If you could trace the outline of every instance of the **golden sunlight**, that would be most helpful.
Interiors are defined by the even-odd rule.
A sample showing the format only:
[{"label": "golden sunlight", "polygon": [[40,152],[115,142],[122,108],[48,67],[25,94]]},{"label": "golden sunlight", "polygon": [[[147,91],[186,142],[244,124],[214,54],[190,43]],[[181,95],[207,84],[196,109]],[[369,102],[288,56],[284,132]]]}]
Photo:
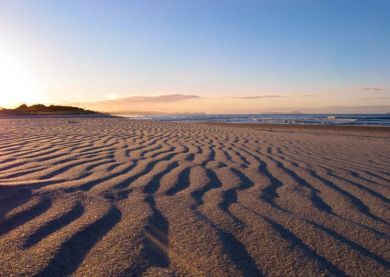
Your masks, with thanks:
[{"label": "golden sunlight", "polygon": [[8,52],[0,50],[0,107],[11,108],[23,103],[30,104],[41,102],[43,101],[43,95],[39,92],[38,83],[32,71],[24,64],[14,56]]}]

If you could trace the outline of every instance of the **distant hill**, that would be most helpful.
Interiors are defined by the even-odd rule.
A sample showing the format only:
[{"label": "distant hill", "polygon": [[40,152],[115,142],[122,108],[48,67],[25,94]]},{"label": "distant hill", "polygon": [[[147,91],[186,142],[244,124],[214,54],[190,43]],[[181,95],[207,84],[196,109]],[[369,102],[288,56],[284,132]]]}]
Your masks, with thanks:
[{"label": "distant hill", "polygon": [[99,113],[94,111],[83,109],[78,107],[68,106],[54,105],[46,106],[42,104],[38,104],[29,106],[23,104],[18,107],[14,109],[0,109],[0,115],[19,116],[30,116],[61,115],[93,115],[97,116],[99,115],[103,116],[106,114]]},{"label": "distant hill", "polygon": [[290,114],[295,114],[297,115],[302,114],[306,114],[300,111],[294,110],[295,111],[291,111]]}]

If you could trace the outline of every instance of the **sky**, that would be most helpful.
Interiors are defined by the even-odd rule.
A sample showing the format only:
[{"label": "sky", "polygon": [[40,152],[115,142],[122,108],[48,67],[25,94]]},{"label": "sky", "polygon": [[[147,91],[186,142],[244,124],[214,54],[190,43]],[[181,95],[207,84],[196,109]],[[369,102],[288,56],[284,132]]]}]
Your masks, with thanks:
[{"label": "sky", "polygon": [[360,112],[390,112],[390,0],[234,0],[196,0],[82,1],[0,0],[0,107],[10,107],[23,103],[75,104],[104,111],[202,112],[213,113],[251,113],[271,111],[342,111],[343,108]]}]

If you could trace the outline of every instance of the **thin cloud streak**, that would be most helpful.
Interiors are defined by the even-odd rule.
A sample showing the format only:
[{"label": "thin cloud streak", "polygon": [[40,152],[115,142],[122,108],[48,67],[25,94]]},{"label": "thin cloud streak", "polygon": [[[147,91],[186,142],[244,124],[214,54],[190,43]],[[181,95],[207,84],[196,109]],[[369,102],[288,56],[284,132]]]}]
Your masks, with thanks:
[{"label": "thin cloud streak", "polygon": [[191,99],[195,99],[200,98],[200,96],[194,95],[174,94],[168,94],[168,95],[148,96],[136,96],[124,98],[116,99],[117,100],[125,101],[127,100],[133,102],[143,103],[143,102],[147,103],[151,102],[156,103],[156,102],[160,103],[164,103],[181,101]]},{"label": "thin cloud streak", "polygon": [[195,95],[173,94],[166,94],[168,95],[146,96],[133,96],[120,98],[97,101],[94,101],[94,103],[111,103],[109,104],[118,103],[168,103],[175,102],[192,99],[198,99],[202,97]]},{"label": "thin cloud streak", "polygon": [[384,96],[382,97],[373,97],[359,98],[359,100],[385,100],[390,99],[390,96]]},{"label": "thin cloud streak", "polygon": [[367,91],[384,91],[384,88],[374,87],[366,87],[368,88],[363,88],[360,90]]},{"label": "thin cloud streak", "polygon": [[255,99],[272,98],[281,98],[286,96],[278,95],[262,95],[260,96],[247,96],[237,97],[233,97],[231,98],[240,99]]}]

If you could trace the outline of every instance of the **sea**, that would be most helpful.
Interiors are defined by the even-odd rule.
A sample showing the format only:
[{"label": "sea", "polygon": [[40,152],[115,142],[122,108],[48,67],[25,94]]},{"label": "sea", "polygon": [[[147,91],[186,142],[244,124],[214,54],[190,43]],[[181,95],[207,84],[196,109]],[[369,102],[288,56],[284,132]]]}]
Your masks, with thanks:
[{"label": "sea", "polygon": [[135,119],[180,122],[205,122],[228,123],[280,124],[300,124],[305,125],[309,124],[316,125],[314,124],[325,125],[341,125],[364,126],[385,126],[390,127],[390,114],[202,114],[200,115],[121,115],[123,116]]}]

